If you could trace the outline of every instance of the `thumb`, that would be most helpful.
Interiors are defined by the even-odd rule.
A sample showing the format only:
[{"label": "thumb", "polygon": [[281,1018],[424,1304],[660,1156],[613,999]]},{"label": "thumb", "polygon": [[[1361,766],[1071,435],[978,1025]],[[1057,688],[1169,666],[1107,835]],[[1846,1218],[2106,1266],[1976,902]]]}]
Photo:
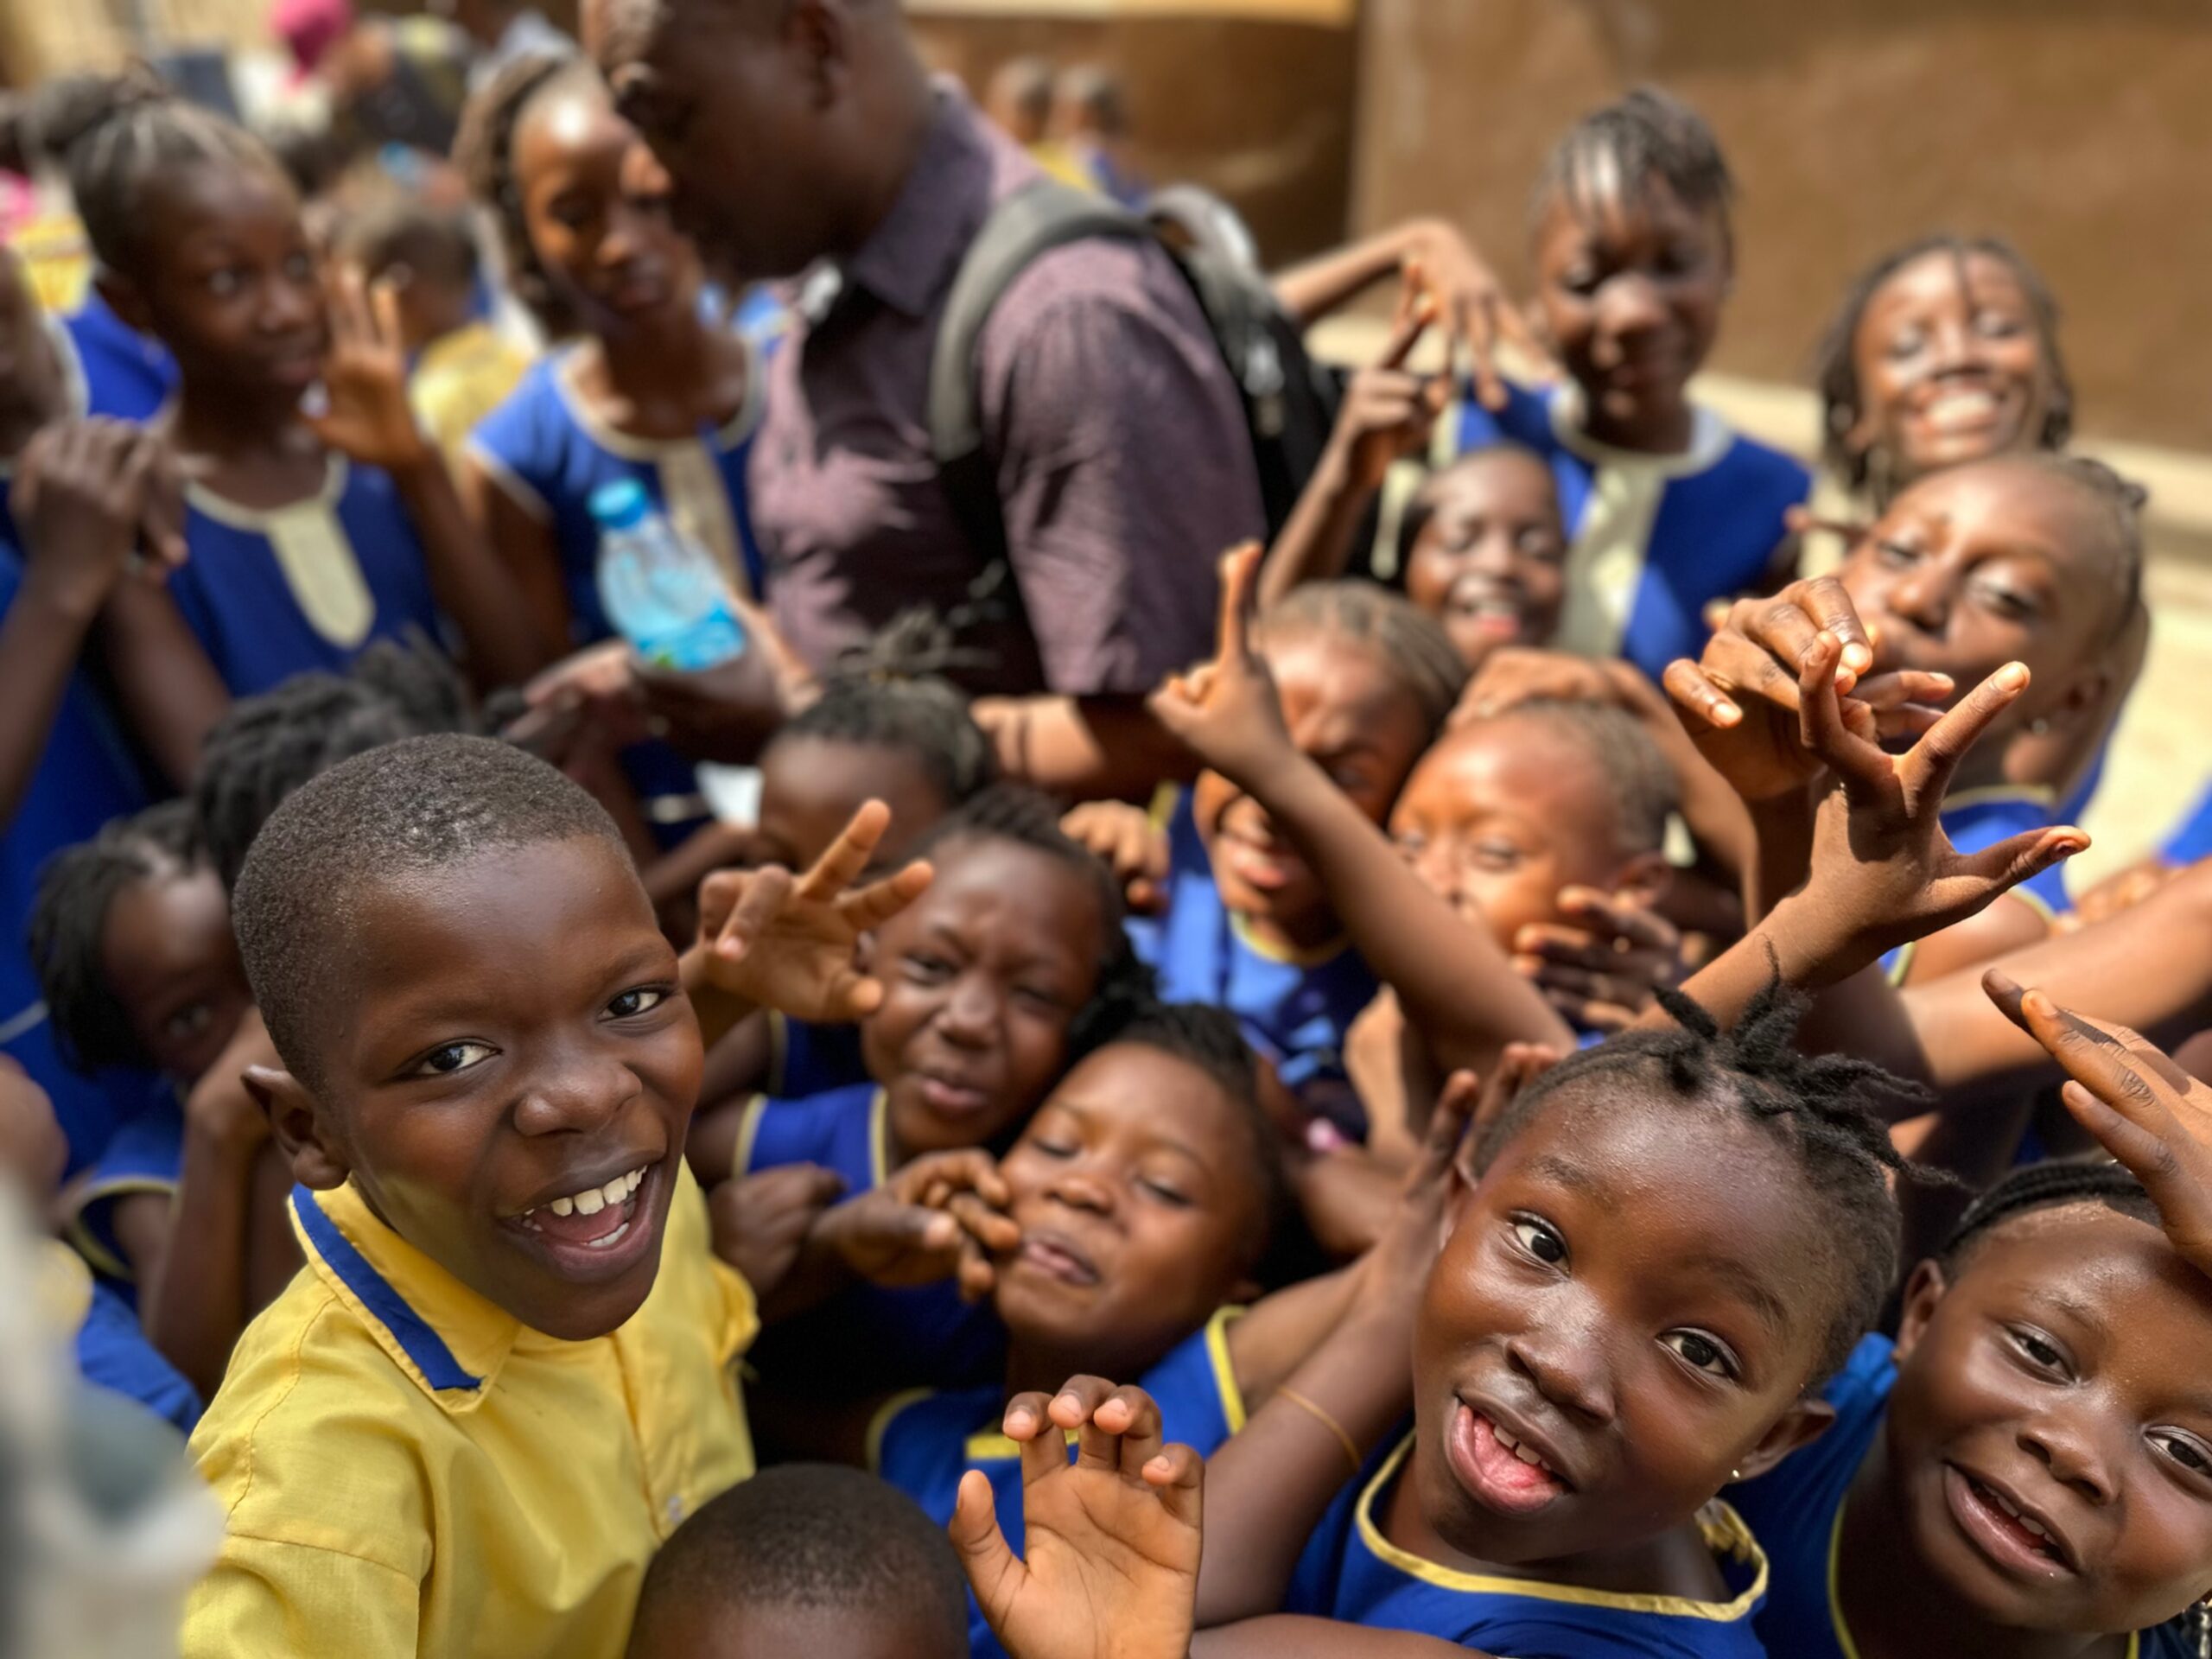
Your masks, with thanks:
[{"label": "thumb", "polygon": [[2016,835],[1974,854],[1960,857],[1956,873],[1988,885],[1993,899],[2049,869],[2089,846],[2089,836],[2074,826],[2061,826]]},{"label": "thumb", "polygon": [[948,1531],[979,1606],[995,1630],[1010,1608],[1027,1573],[1024,1564],[1015,1557],[996,1522],[995,1497],[988,1476],[971,1468],[963,1475],[957,1490],[955,1510]]}]

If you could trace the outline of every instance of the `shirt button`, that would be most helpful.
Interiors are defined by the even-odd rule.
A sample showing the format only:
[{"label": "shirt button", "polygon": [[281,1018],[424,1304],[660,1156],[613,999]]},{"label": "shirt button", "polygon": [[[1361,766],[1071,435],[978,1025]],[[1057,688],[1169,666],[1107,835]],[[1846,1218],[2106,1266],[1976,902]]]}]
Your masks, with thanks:
[{"label": "shirt button", "polygon": [[680,1497],[671,1497],[668,1501],[666,1507],[667,1520],[672,1524],[680,1521],[683,1515],[683,1502]]}]

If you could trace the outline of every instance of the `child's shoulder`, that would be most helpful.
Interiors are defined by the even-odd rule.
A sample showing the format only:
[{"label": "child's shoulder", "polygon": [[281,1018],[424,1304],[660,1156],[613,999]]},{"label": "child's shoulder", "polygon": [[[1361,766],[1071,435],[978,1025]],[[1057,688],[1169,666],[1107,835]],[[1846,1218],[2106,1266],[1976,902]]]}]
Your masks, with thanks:
[{"label": "child's shoulder", "polygon": [[887,1157],[884,1092],[870,1080],[795,1099],[756,1096],[745,1109],[733,1168],[742,1174],[799,1163],[817,1163],[843,1174],[852,1192],[869,1190],[887,1178]]}]

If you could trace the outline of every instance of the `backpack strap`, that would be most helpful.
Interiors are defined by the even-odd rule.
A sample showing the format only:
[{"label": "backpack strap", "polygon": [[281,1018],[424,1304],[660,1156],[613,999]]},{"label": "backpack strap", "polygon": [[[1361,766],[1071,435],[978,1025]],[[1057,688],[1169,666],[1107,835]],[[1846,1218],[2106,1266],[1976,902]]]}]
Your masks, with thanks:
[{"label": "backpack strap", "polygon": [[996,304],[1020,275],[1039,256],[1070,243],[1096,238],[1150,240],[1154,233],[1143,220],[1112,202],[1050,179],[1039,179],[1006,197],[993,208],[968,249],[955,277],[934,344],[928,389],[928,432],[944,488],[980,566],[979,592],[997,588],[1018,600],[1003,569],[1007,554],[994,460],[986,453],[981,423],[977,357],[981,338]]}]

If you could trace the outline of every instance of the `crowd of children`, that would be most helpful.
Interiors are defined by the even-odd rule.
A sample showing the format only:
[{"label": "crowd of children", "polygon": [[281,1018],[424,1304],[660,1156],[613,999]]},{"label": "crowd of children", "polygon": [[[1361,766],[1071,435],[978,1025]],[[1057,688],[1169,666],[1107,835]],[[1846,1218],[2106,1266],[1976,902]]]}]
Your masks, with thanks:
[{"label": "crowd of children", "polygon": [[[799,662],[761,609],[776,571],[752,511],[783,290],[737,291],[668,212],[668,179],[593,60],[516,6],[490,9],[444,154],[287,155],[140,72],[41,88],[10,107],[0,150],[82,228],[95,278],[66,315],[0,248],[0,1199],[36,1217],[42,1319],[83,1386],[175,1425],[225,1524],[175,1637],[185,1655],[1403,1656],[2168,1659],[2212,1649],[2212,868],[2198,817],[2095,893],[2070,894],[2063,868],[2146,647],[2141,489],[2069,446],[2076,416],[2052,295],[2009,244],[1945,233],[1894,250],[1853,281],[1817,353],[1829,517],[1808,464],[1741,435],[1689,391],[1719,332],[1737,254],[1730,168],[1694,110],[1640,89],[1578,121],[1534,181],[1525,308],[1448,226],[1409,226],[1278,279],[1288,324],[1395,281],[1397,310],[1271,545],[1173,550],[1218,569],[1217,647],[1146,701],[1170,764],[1088,798],[955,687],[974,652],[963,592],[833,662]],[[601,575],[612,491],[706,561],[748,645],[734,665],[641,665]],[[1020,60],[992,83],[991,111],[1059,177],[1143,205],[1111,77]],[[724,742],[711,687],[731,672],[774,678],[776,719]],[[385,38],[300,8],[302,63],[352,64]]]}]

